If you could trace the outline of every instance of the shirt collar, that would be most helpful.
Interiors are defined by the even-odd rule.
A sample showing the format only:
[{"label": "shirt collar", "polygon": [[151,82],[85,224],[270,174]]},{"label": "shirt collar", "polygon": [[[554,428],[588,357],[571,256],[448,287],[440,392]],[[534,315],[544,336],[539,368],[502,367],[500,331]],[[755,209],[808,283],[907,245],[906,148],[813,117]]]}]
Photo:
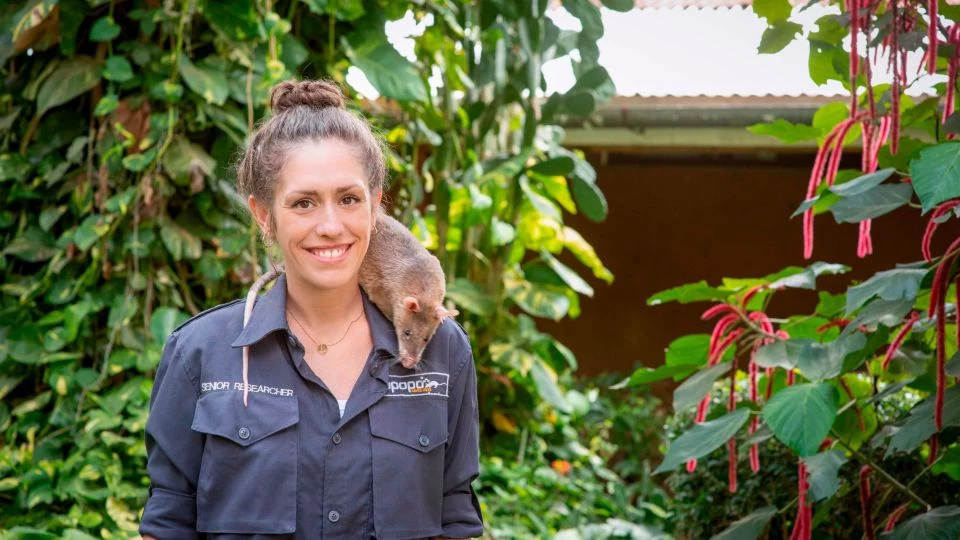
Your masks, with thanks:
[{"label": "shirt collar", "polygon": [[370,328],[375,352],[382,356],[390,356],[394,358],[399,357],[398,340],[394,326],[390,320],[377,308],[369,298],[366,292],[361,289],[364,308]]},{"label": "shirt collar", "polygon": [[[282,272],[271,289],[257,298],[248,323],[233,342],[232,347],[242,347],[255,344],[271,333],[280,330],[289,330],[286,318],[286,276]],[[397,358],[399,354],[397,336],[393,325],[369,298],[366,292],[361,289],[364,310],[371,332],[375,353],[384,359]]]},{"label": "shirt collar", "polygon": [[233,342],[232,347],[242,347],[251,345],[260,341],[269,334],[278,330],[288,330],[286,315],[286,279],[285,274],[281,273],[271,289],[257,298],[248,323]]}]

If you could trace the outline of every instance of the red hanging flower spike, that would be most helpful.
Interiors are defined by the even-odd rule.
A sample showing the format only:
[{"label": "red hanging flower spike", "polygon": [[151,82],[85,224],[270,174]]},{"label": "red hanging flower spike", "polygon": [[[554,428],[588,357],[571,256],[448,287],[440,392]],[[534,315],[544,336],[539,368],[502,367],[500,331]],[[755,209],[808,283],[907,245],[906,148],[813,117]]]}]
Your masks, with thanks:
[{"label": "red hanging flower spike", "polygon": [[872,514],[872,497],[869,477],[872,472],[872,467],[868,465],[864,465],[861,469],[859,475],[859,488],[861,504],[861,509],[864,531],[865,540],[875,540],[874,528]]},{"label": "red hanging flower spike", "polygon": [[885,524],[884,532],[892,532],[896,525],[899,520],[905,512],[909,507],[909,503],[905,503],[895,509],[889,516]]},{"label": "red hanging flower spike", "polygon": [[885,353],[884,359],[881,366],[883,370],[887,370],[896,352],[898,351],[906,337],[919,318],[919,313],[916,311],[912,311],[910,316],[902,328],[897,334]]},{"label": "red hanging flower spike", "polygon": [[932,262],[931,247],[931,242],[934,234],[939,224],[938,220],[952,210],[958,205],[960,205],[960,199],[953,199],[940,204],[933,211],[928,221],[922,240],[921,249],[924,259],[928,262]]}]

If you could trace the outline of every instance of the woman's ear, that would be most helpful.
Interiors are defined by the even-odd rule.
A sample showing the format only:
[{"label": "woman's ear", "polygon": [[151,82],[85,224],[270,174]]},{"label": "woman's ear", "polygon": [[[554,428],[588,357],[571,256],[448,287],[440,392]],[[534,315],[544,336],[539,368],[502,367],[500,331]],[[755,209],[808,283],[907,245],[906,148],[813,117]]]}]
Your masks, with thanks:
[{"label": "woman's ear", "polygon": [[251,194],[248,198],[248,205],[252,214],[256,220],[261,230],[265,237],[270,237],[271,233],[269,225],[270,221],[269,216],[269,209]]}]

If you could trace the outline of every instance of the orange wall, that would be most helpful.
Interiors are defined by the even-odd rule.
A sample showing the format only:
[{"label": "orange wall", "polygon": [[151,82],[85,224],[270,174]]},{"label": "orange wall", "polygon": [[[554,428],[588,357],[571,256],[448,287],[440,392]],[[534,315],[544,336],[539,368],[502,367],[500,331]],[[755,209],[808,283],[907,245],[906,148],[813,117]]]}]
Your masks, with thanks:
[{"label": "orange wall", "polygon": [[[789,218],[804,196],[812,156],[794,156],[778,162],[694,158],[653,161],[649,158],[613,156],[605,166],[599,165],[597,156],[589,156],[596,167],[600,185],[609,203],[608,220],[599,224],[571,215],[566,222],[581,231],[616,277],[612,287],[592,278],[596,296],[582,299],[582,315],[577,319],[539,325],[543,331],[558,337],[574,351],[580,363],[579,373],[586,375],[612,371],[628,375],[638,364],[653,367],[663,363],[665,347],[675,338],[690,333],[710,333],[711,325],[698,319],[708,303],[647,306],[644,301],[657,291],[703,279],[714,285],[723,277],[760,277],[790,265],[807,266],[802,256],[801,218]],[[854,279],[864,279],[897,263],[921,260],[920,241],[925,223],[918,210],[905,208],[877,220],[873,224],[874,254],[862,261],[856,258],[857,225],[835,223],[831,215],[817,216],[814,260],[847,264],[854,270],[846,275],[820,278],[817,286],[838,294]],[[785,291],[778,294],[771,304],[771,317],[811,312],[816,303],[816,292]],[[934,252],[945,249],[952,231],[940,230],[934,243]],[[562,259],[585,276],[590,272],[567,255]]]}]

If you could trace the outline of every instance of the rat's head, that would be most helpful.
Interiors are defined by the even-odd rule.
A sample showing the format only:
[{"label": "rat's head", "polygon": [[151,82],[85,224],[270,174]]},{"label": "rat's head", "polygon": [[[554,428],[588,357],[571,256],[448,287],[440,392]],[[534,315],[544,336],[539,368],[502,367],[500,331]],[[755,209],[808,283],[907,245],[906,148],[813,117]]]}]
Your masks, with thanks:
[{"label": "rat's head", "polygon": [[411,369],[419,363],[423,351],[438,328],[447,317],[453,317],[458,314],[458,310],[448,310],[440,303],[423,303],[414,296],[406,296],[401,301],[401,306],[394,310],[394,325],[398,336],[400,359],[401,364],[406,368]]}]

